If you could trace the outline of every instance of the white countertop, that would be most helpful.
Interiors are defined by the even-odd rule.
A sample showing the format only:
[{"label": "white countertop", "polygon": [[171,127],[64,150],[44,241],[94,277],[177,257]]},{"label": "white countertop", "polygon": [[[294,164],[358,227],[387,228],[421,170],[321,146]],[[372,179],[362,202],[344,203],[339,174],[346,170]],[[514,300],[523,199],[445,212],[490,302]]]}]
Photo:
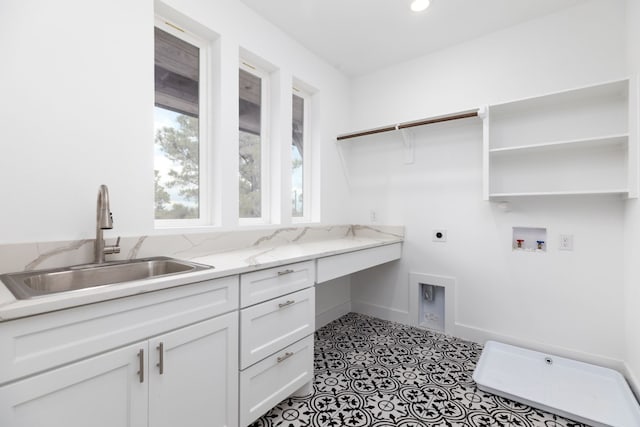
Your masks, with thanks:
[{"label": "white countertop", "polygon": [[195,272],[129,282],[121,284],[103,286],[68,292],[64,292],[25,300],[17,300],[9,290],[0,282],[0,322],[38,314],[129,296],[252,271],[302,261],[309,260],[370,248],[402,242],[403,237],[386,232],[375,235],[353,236],[275,245],[270,247],[262,244],[246,248],[207,254],[188,255],[175,257],[213,266],[215,268]]}]

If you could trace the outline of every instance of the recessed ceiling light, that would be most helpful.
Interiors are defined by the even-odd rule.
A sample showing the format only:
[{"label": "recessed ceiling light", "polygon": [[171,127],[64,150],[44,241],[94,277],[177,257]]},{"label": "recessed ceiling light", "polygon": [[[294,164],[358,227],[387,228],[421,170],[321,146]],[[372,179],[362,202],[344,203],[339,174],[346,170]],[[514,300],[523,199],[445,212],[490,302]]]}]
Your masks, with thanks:
[{"label": "recessed ceiling light", "polygon": [[412,11],[416,12],[420,12],[425,10],[429,7],[430,3],[430,0],[413,0],[410,6]]}]

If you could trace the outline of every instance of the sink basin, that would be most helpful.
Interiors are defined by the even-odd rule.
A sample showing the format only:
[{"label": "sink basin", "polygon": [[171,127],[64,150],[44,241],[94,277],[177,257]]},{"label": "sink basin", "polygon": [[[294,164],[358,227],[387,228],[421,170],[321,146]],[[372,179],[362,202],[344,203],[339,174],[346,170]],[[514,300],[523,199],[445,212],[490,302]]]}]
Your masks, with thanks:
[{"label": "sink basin", "polygon": [[18,299],[28,299],[63,292],[69,292],[139,280],[191,272],[214,268],[210,266],[166,257],[154,257],[124,261],[118,261],[101,264],[91,264],[62,268],[22,272],[0,275],[0,279]]}]

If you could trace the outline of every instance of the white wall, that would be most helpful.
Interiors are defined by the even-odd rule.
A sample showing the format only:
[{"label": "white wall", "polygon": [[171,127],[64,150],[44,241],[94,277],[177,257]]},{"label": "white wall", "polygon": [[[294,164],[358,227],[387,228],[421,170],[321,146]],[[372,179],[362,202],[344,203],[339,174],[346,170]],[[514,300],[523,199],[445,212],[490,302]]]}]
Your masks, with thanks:
[{"label": "white wall", "polygon": [[[496,204],[482,201],[481,162],[481,124],[478,118],[416,129],[415,163],[405,166],[400,136],[387,134],[344,144],[350,178],[354,222],[367,222],[375,209],[379,222],[405,224],[406,238],[402,262],[358,274],[352,278],[352,305],[357,310],[401,321],[407,321],[409,271],[456,277],[457,334],[479,341],[490,337],[618,367],[624,357],[623,243],[624,201],[611,197],[513,200],[510,213],[498,209]],[[625,1],[594,1],[355,79],[353,86],[353,130],[411,120],[618,78],[626,76]],[[548,252],[544,254],[511,252],[511,230],[512,226],[547,227]],[[574,234],[575,251],[558,251],[559,233]],[[431,229],[448,229],[448,243],[431,242]]]},{"label": "white wall", "polygon": [[[625,298],[626,308],[625,312],[626,340],[626,352],[625,357],[629,376],[633,377],[637,395],[640,396],[640,338],[640,309],[639,305],[640,297],[640,265],[638,261],[640,257],[640,204],[637,199],[627,202],[625,214]],[[640,72],[640,24],[640,0],[627,0],[627,20],[628,42],[627,48],[630,72],[637,76]],[[636,103],[636,108],[630,118],[630,124],[636,128],[636,135],[640,124],[640,112]]]},{"label": "white wall", "polygon": [[376,127],[461,110],[476,108],[480,105],[496,103],[626,76],[624,52],[625,41],[624,24],[624,0],[603,1],[593,0],[585,5],[576,7],[459,45],[357,78],[353,83],[353,119],[347,131]]},{"label": "white wall", "polygon": [[346,276],[318,284],[315,286],[316,294],[316,329],[317,329],[338,318],[352,311],[351,304],[350,277]]},{"label": "white wall", "polygon": [[[0,49],[3,53],[3,65],[0,69],[0,123],[3,133],[0,161],[0,243],[80,239],[93,237],[97,188],[102,183],[109,185],[115,226],[108,236],[153,234],[153,0],[88,2],[79,0],[67,0],[63,2],[6,0],[0,4]],[[216,67],[218,97],[214,102],[214,128],[219,145],[213,160],[220,198],[217,215],[222,226],[233,228],[237,223],[237,132],[237,68],[240,47],[249,50],[275,66],[274,79],[285,95],[294,76],[317,90],[312,102],[314,153],[320,160],[313,173],[317,185],[316,204],[322,199],[321,221],[328,223],[343,222],[346,216],[342,208],[347,197],[343,175],[333,173],[340,164],[332,142],[339,128],[344,128],[348,116],[347,79],[237,1],[171,0],[167,4],[203,26],[216,39],[214,52],[221,60]],[[284,98],[281,103],[284,113],[291,100]],[[284,130],[288,121],[280,120]],[[159,3],[157,9],[167,10]]]},{"label": "white wall", "polygon": [[116,226],[122,234],[148,229],[153,212],[152,149],[153,127],[153,34],[153,3],[149,1],[88,2],[79,0],[69,0],[62,2],[8,0],[0,4],[0,49],[3,53],[3,65],[0,69],[0,117],[2,130],[0,165],[0,243],[42,240],[68,240],[91,236],[95,227],[95,206],[98,187],[103,183],[110,184]]}]

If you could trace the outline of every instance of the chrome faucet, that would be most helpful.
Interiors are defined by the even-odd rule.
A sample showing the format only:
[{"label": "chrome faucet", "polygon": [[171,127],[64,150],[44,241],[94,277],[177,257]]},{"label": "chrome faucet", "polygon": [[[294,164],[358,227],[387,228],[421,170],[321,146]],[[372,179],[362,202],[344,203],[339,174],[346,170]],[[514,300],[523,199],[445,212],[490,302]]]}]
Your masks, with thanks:
[{"label": "chrome faucet", "polygon": [[103,236],[103,229],[113,229],[113,219],[109,204],[109,195],[107,185],[101,185],[99,189],[97,201],[96,235],[94,246],[95,263],[99,264],[105,262],[105,254],[115,254],[120,253],[120,246],[119,248],[120,237],[118,237],[115,245],[109,246],[105,246],[105,242]]}]

